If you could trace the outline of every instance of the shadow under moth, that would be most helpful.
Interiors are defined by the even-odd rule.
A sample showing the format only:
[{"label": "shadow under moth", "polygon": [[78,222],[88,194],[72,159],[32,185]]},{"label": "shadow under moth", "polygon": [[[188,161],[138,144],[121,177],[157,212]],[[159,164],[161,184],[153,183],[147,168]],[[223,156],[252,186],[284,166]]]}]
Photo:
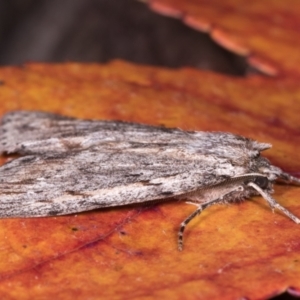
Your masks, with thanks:
[{"label": "shadow under moth", "polygon": [[197,206],[196,210],[181,223],[178,235],[178,249],[183,250],[183,233],[186,225],[206,208],[215,204],[235,202],[260,194],[274,211],[275,207],[299,225],[300,220],[274,200],[270,195],[274,181],[279,180],[289,183],[300,184],[300,180],[284,172],[279,168],[270,164],[266,158],[260,156],[260,152],[271,147],[271,145],[229,133],[188,131],[124,122],[83,120],[50,113],[34,111],[14,111],[3,116],[0,127],[0,153],[17,153],[23,156],[8,162],[0,167],[0,217],[6,218],[15,217],[37,217],[69,214],[101,208],[148,202],[159,200],[181,199]]}]

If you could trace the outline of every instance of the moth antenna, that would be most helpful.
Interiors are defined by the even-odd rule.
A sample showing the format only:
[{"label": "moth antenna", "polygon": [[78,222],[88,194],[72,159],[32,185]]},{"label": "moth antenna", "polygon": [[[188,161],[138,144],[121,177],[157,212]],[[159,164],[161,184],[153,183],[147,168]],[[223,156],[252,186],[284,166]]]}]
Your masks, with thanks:
[{"label": "moth antenna", "polygon": [[[300,224],[300,219],[294,215],[289,211],[279,204],[275,199],[271,197],[271,195],[262,190],[258,185],[252,182],[250,182],[246,185],[250,186],[256,190],[267,202],[274,212],[274,210],[275,208],[282,212],[283,213],[297,224]],[[296,178],[292,176],[290,176],[293,178]]]}]

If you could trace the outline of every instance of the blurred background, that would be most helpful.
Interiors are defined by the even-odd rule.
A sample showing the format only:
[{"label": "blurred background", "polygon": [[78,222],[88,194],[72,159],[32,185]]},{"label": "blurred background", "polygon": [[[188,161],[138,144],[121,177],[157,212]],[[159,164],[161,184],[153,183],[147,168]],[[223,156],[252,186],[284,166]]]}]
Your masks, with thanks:
[{"label": "blurred background", "polygon": [[244,58],[233,54],[214,43],[207,34],[200,33],[186,26],[176,19],[161,16],[151,11],[145,3],[131,0],[13,0],[0,0],[0,65],[19,65],[30,61],[49,62],[64,62],[68,61],[87,62],[107,62],[113,59],[122,59],[136,63],[175,68],[188,66],[235,75],[244,75],[251,72]]}]

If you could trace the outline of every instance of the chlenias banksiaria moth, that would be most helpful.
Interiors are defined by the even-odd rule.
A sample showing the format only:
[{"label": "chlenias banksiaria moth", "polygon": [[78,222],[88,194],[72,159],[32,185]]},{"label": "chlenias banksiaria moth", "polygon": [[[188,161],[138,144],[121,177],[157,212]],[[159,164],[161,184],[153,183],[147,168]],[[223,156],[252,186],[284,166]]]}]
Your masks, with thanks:
[{"label": "chlenias banksiaria moth", "polygon": [[265,158],[260,156],[260,152],[271,147],[271,145],[229,133],[217,132],[186,131],[175,129],[124,122],[83,120],[50,113],[34,111],[14,111],[3,116],[0,128],[0,153],[18,153],[22,156],[6,163],[0,167],[0,217],[6,218],[15,217],[37,217],[70,214],[94,209],[160,200],[182,199],[197,206],[196,210],[181,223],[178,235],[178,249],[183,250],[183,233],[187,224],[204,209],[214,204],[240,201],[259,194],[265,199],[272,209],[276,208],[298,224],[300,220],[271,197],[273,183],[277,180],[300,185],[300,180],[274,166]]}]

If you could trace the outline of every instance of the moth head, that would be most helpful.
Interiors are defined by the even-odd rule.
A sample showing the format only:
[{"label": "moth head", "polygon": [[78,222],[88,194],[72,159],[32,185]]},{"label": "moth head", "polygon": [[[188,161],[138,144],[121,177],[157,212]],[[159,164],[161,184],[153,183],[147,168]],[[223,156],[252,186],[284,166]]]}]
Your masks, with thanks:
[{"label": "moth head", "polygon": [[251,143],[251,148],[250,146],[252,153],[253,161],[255,161],[255,168],[254,166],[255,171],[267,177],[270,183],[272,183],[277,180],[281,181],[282,182],[293,184],[300,185],[300,179],[297,178],[287,173],[283,172],[280,168],[275,166],[270,163],[268,159],[265,158],[260,156],[260,152],[268,149],[271,148],[271,144],[264,143],[260,143],[252,140]]},{"label": "moth head", "polygon": [[256,184],[262,189],[264,190],[268,190],[272,189],[272,184],[268,178],[269,177],[263,176],[258,176],[254,178],[253,181]]},{"label": "moth head", "polygon": [[280,168],[270,164],[266,159],[264,159],[266,163],[261,165],[259,168],[259,172],[267,177],[270,182],[273,182],[277,180],[281,182],[283,182],[291,184],[300,185],[300,179],[293,176],[281,170]]},{"label": "moth head", "polygon": [[270,166],[262,166],[259,168],[259,172],[267,177],[269,181],[273,182],[280,178],[282,173],[283,173],[281,169],[272,165],[268,165]]},{"label": "moth head", "polygon": [[[256,173],[252,174],[251,178],[245,181],[246,186],[248,186],[247,190],[253,191],[253,185],[254,185],[261,191],[268,194],[273,193],[273,181],[270,181],[268,177],[265,175],[257,173],[255,174]],[[255,190],[257,190],[256,187]],[[261,194],[260,191],[259,193]]]}]

